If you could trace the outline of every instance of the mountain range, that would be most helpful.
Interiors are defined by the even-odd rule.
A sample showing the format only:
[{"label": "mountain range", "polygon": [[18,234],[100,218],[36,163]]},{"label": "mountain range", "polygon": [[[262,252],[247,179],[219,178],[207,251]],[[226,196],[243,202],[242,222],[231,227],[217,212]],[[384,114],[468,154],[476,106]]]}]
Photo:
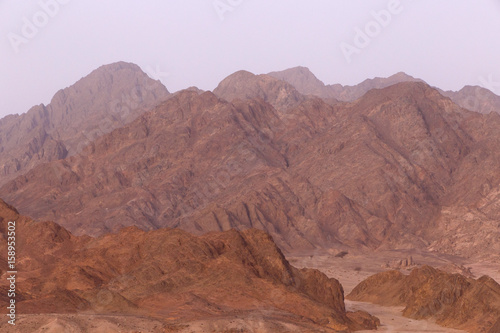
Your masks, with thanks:
[{"label": "mountain range", "polygon": [[[402,82],[426,82],[421,79],[415,78],[405,73],[400,72],[386,78],[377,77],[372,79],[368,79],[354,86],[344,86],[340,84],[326,85],[313,74],[308,68],[299,66],[281,71],[268,73],[268,75],[289,83],[295,87],[301,94],[317,96],[326,100],[332,99],[347,102],[356,100],[372,89],[381,89]],[[448,97],[455,103],[460,106],[469,110],[487,114],[494,112],[499,113],[500,107],[500,97],[489,90],[479,86],[466,86],[458,91],[445,91],[435,87],[442,95]]]},{"label": "mountain range", "polygon": [[[26,214],[38,220],[53,220],[78,235],[99,235],[133,225],[148,230],[166,227],[182,229],[196,234],[254,227],[268,232],[285,251],[322,247],[389,248],[425,248],[458,255],[496,257],[498,253],[498,197],[500,181],[498,146],[500,117],[497,113],[482,114],[464,109],[423,82],[406,81],[381,89],[372,89],[355,101],[331,104],[316,96],[300,94],[291,84],[268,75],[256,75],[241,70],[223,80],[213,92],[186,91],[178,93],[131,122],[93,141],[78,154],[37,166],[7,183],[0,189],[4,199]],[[407,76],[398,73],[390,82]],[[369,86],[384,80],[374,80],[362,86]],[[475,233],[464,232],[473,229],[482,230]]]},{"label": "mountain range", "polygon": [[[20,271],[19,310],[25,313],[53,313],[118,315],[159,320],[159,331],[183,330],[182,322],[208,321],[215,332],[243,318],[270,331],[348,331],[377,328],[380,320],[364,312],[346,311],[341,283],[316,270],[294,268],[284,256],[322,251],[367,253],[387,251],[416,251],[489,263],[500,261],[500,97],[483,88],[467,86],[457,92],[444,91],[403,73],[367,80],[355,86],[326,85],[304,67],[257,75],[241,70],[227,77],[211,92],[194,87],[172,94],[158,81],[150,79],[137,65],[121,62],[100,67],[71,86],[57,92],[50,104],[35,106],[26,113],[0,118],[0,191],[1,247],[6,248],[5,220],[17,220]],[[498,327],[498,288],[493,279],[485,277],[477,280],[422,267],[407,275],[388,271],[362,282],[350,295],[351,299],[406,307],[404,314],[414,319],[431,318],[444,325],[473,331],[480,327],[485,333]],[[475,304],[472,300],[484,297],[488,304]],[[105,324],[119,332],[112,319]],[[392,293],[380,293],[397,285]],[[74,325],[73,318],[63,325]]]}]

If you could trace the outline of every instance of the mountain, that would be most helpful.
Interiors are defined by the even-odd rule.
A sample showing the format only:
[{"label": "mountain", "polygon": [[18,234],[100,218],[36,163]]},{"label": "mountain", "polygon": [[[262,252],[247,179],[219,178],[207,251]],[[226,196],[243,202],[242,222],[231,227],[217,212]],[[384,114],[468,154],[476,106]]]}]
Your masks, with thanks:
[{"label": "mountain", "polygon": [[425,82],[421,80],[413,77],[402,72],[399,72],[387,78],[376,77],[372,79],[368,79],[356,85],[352,86],[343,86],[339,84],[330,85],[330,89],[336,92],[338,95],[337,99],[343,101],[353,101],[357,99],[365,94],[369,91],[373,89],[382,89],[390,86],[396,84],[404,82]]},{"label": "mountain", "polygon": [[268,75],[255,75],[246,71],[239,71],[224,79],[213,91],[215,95],[230,102],[236,99],[246,100],[249,99],[261,99],[279,110],[284,110],[296,106],[305,99],[293,86],[283,81],[274,78]]},{"label": "mountain", "polygon": [[314,95],[323,98],[334,98],[339,97],[335,93],[331,86],[327,86],[320,80],[306,67],[299,66],[281,71],[277,71],[266,74],[277,79],[287,82],[297,89],[301,94],[306,95]]},{"label": "mountain", "polygon": [[308,95],[314,95],[326,99],[335,99],[341,101],[351,102],[359,98],[372,89],[381,89],[402,82],[423,82],[422,80],[414,78],[402,72],[393,75],[387,78],[378,78],[368,79],[357,85],[351,86],[344,86],[340,84],[326,85],[321,81],[306,67],[295,67],[281,71],[268,73],[268,75],[287,82],[296,88],[301,94]]},{"label": "mountain", "polygon": [[34,106],[26,113],[19,115],[11,115],[0,119],[0,170],[2,174],[0,185],[42,163],[62,159],[80,152],[82,148],[98,137],[128,123],[147,110],[168,97],[169,92],[160,82],[150,79],[137,65],[121,62],[100,67],[71,86],[57,92],[52,99],[50,104]]},{"label": "mountain", "polygon": [[[7,252],[7,221],[16,221],[17,269],[20,273],[16,299],[18,314],[74,314],[72,321],[78,323],[78,314],[104,315],[117,314],[121,316],[148,318],[161,321],[165,327],[180,329],[193,322],[203,320],[209,323],[224,319],[227,326],[235,320],[242,319],[249,325],[271,326],[276,331],[288,331],[292,328],[307,332],[350,332],[355,329],[375,329],[378,323],[377,319],[364,312],[346,313],[342,287],[338,281],[312,269],[297,269],[288,263],[269,235],[254,229],[213,233],[198,237],[177,229],[164,229],[148,232],[132,227],[97,238],[75,236],[53,222],[34,222],[0,200],[0,247]],[[2,296],[0,303],[4,314],[8,300]],[[8,281],[4,278],[0,284],[0,289],[6,290]]]},{"label": "mountain", "polygon": [[478,86],[466,86],[460,90],[456,92],[450,91],[442,91],[442,94],[450,98],[457,104],[467,109],[485,114],[493,112],[500,113],[500,97],[489,90]]},{"label": "mountain", "polygon": [[496,332],[494,326],[500,319],[500,285],[488,276],[484,276],[476,280],[457,274],[446,273],[428,266],[423,266],[412,271],[409,275],[405,275],[398,271],[387,271],[370,277],[359,284],[347,297],[351,300],[371,302],[388,306],[404,306],[403,315],[415,319],[434,319],[438,324],[449,327],[466,330],[470,332]]}]

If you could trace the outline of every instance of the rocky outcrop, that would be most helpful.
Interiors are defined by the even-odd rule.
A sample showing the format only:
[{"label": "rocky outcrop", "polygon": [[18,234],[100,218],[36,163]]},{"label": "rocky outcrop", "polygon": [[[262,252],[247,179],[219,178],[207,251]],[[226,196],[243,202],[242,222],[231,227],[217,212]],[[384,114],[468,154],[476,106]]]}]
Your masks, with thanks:
[{"label": "rocky outcrop", "polygon": [[416,268],[407,276],[397,271],[388,271],[374,275],[362,282],[346,297],[351,300],[371,302],[389,306],[404,306],[403,315],[410,318],[419,319],[433,318],[440,325],[466,330],[470,332],[491,332],[500,315],[500,285],[491,278],[484,276],[476,280],[457,274],[446,273],[428,266]]},{"label": "rocky outcrop", "polygon": [[395,269],[399,270],[403,269],[404,270],[410,270],[416,267],[418,264],[414,261],[412,256],[406,257],[408,258],[398,260],[394,260],[385,264],[384,267],[387,268]]},{"label": "rocky outcrop", "polygon": [[[297,269],[290,265],[268,234],[254,229],[242,231],[231,230],[223,233],[212,233],[198,237],[177,229],[164,229],[148,232],[132,227],[97,238],[75,236],[53,222],[38,223],[18,214],[14,208],[0,201],[0,248],[6,249],[6,221],[16,221],[17,249],[17,268],[19,272],[17,307],[19,313],[82,313],[134,315],[153,317],[171,325],[176,325],[203,318],[221,318],[237,314],[241,317],[250,319],[261,316],[263,320],[306,325],[324,329],[329,332],[359,329],[375,329],[378,322],[376,318],[364,313],[346,313],[342,287],[338,281],[312,269]],[[0,299],[3,310],[8,300]],[[0,288],[5,287],[7,279],[2,279]]]}]

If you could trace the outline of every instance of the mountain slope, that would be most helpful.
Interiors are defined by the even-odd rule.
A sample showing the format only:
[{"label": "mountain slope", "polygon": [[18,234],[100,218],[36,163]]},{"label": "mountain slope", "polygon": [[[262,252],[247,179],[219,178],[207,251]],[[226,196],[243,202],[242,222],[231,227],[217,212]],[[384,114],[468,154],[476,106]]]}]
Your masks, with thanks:
[{"label": "mountain slope", "polygon": [[287,82],[297,89],[301,94],[308,95],[314,95],[323,98],[334,98],[338,97],[330,86],[327,86],[312,73],[309,69],[305,67],[300,66],[281,71],[277,71],[266,74],[280,80]]},{"label": "mountain slope", "polygon": [[79,152],[89,143],[104,134],[129,122],[167,97],[169,93],[162,84],[149,78],[137,65],[120,62],[100,67],[71,86],[57,92],[49,105],[39,105],[32,108],[25,114],[8,116],[0,120],[0,160],[1,184],[29,170],[38,164],[71,156]]},{"label": "mountain slope", "polygon": [[[300,66],[280,71],[268,73],[268,75],[284,81],[290,84],[298,90],[301,94],[308,95],[314,95],[326,99],[332,99],[342,101],[353,101],[359,98],[372,89],[381,89],[398,83],[407,82],[424,82],[423,80],[414,78],[402,72],[397,73],[389,77],[368,79],[356,85],[350,86],[344,86],[340,84],[326,85],[315,76],[308,68]],[[452,101],[460,106],[469,110],[485,114],[492,112],[500,113],[500,97],[489,90],[478,86],[466,86],[459,91],[446,91],[436,88],[443,96],[449,97]]]}]

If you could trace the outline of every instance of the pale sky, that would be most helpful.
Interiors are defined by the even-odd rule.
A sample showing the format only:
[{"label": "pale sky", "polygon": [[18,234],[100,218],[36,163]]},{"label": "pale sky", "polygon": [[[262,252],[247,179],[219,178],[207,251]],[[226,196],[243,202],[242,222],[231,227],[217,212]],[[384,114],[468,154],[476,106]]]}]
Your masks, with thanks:
[{"label": "pale sky", "polygon": [[223,78],[242,68],[258,74],[299,66],[307,66],[325,83],[357,84],[367,78],[379,76],[386,77],[401,71],[446,90],[458,90],[465,85],[483,85],[500,95],[500,0],[302,0],[103,0],[0,0],[0,115],[26,112],[31,106],[42,103],[47,104],[57,91],[72,84],[101,65],[123,60],[135,63],[152,76],[157,76],[171,92],[193,86],[212,91]]}]

